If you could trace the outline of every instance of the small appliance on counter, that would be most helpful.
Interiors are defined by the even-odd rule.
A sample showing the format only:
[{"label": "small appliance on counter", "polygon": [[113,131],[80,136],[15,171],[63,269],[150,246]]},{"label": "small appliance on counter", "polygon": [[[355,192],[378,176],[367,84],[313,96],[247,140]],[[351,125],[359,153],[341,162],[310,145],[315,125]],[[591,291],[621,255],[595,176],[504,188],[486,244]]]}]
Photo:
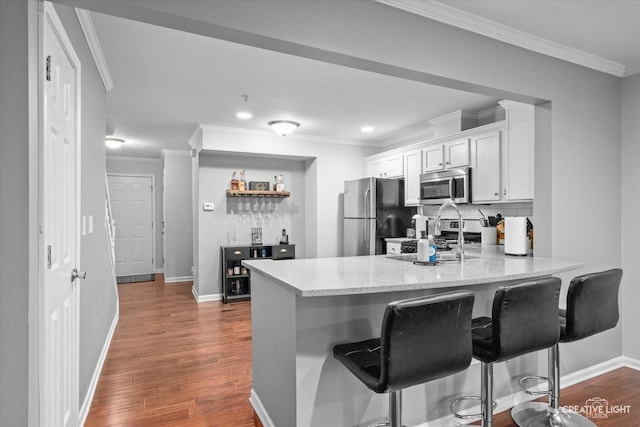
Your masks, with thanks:
[{"label": "small appliance on counter", "polygon": [[528,231],[528,219],[525,217],[504,217],[504,249],[505,255],[511,255],[526,256],[528,253],[529,242]]},{"label": "small appliance on counter", "polygon": [[423,231],[428,236],[428,221],[429,221],[428,217],[420,214],[415,214],[412,218],[412,227],[414,231],[413,235],[417,238],[421,236]]}]

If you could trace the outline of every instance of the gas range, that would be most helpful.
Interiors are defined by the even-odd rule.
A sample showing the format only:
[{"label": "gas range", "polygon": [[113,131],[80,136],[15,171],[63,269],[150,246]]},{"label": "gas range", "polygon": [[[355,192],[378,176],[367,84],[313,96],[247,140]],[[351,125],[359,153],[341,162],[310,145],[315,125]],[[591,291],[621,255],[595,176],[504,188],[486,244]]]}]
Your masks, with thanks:
[{"label": "gas range", "polygon": [[[452,250],[448,243],[452,241],[457,241],[460,222],[458,219],[441,219],[441,235],[435,238],[434,241],[439,251],[443,251]],[[463,222],[463,236],[466,243],[481,242],[481,233],[482,219],[465,219]],[[417,239],[409,239],[401,243],[401,253],[417,253]],[[431,223],[435,219],[429,219],[429,229],[432,229]]]}]

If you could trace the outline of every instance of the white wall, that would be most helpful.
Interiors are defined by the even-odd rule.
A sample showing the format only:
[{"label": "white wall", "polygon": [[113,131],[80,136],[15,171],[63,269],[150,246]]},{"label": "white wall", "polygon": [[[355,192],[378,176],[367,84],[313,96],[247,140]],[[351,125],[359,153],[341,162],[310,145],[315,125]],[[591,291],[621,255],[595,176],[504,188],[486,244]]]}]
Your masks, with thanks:
[{"label": "white wall", "polygon": [[623,229],[622,238],[622,266],[624,270],[623,284],[621,289],[622,300],[623,354],[640,362],[640,344],[637,327],[640,322],[640,311],[638,307],[640,300],[640,265],[638,261],[638,242],[640,242],[640,228],[636,225],[640,216],[640,170],[638,166],[640,158],[640,73],[622,80],[622,135],[623,139],[622,162],[622,181],[623,185],[622,216]]},{"label": "white wall", "polygon": [[342,196],[345,180],[356,179],[364,176],[364,158],[380,150],[358,145],[349,145],[329,143],[322,139],[299,136],[294,133],[284,138],[270,132],[242,132],[221,128],[204,126],[202,142],[204,150],[211,150],[221,153],[237,153],[246,155],[273,156],[280,158],[298,159],[305,162],[306,172],[304,177],[306,193],[305,208],[306,212],[305,253],[306,258],[340,256],[342,252]]},{"label": "white wall", "polygon": [[[194,265],[193,252],[193,230],[191,182],[191,157],[189,151],[163,150],[164,164],[164,243],[165,247],[164,262],[164,269],[165,281],[190,280],[192,275],[191,269]],[[163,254],[158,254],[158,258],[162,258]]]},{"label": "white wall", "polygon": [[162,272],[164,268],[163,259],[163,250],[164,241],[162,233],[163,207],[163,196],[164,190],[163,186],[164,180],[163,160],[159,158],[147,158],[110,156],[106,158],[106,169],[108,174],[151,175],[155,177],[154,199],[155,220],[155,267],[158,272]]},{"label": "white wall", "polygon": [[[283,159],[255,156],[240,156],[201,152],[199,168],[199,201],[198,205],[199,227],[199,254],[198,269],[199,281],[198,294],[204,295],[221,293],[220,246],[251,244],[251,228],[262,227],[262,242],[270,244],[278,243],[283,229],[287,230],[290,243],[296,245],[296,257],[305,258],[305,219],[307,215],[304,202],[306,193],[304,177],[305,171],[304,162],[300,160]],[[226,198],[226,190],[230,188],[231,172],[246,170],[246,181],[266,181],[272,183],[274,175],[284,175],[285,190],[291,193],[290,198]],[[204,202],[212,202],[216,206],[214,211],[203,211]],[[254,209],[257,202],[259,210]]]}]

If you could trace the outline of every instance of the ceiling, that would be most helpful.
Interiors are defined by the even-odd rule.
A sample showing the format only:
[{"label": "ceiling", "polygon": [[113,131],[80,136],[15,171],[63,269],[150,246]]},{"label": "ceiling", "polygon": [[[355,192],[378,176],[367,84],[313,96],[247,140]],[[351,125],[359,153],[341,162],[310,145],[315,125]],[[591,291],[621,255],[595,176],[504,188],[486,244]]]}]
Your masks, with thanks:
[{"label": "ceiling", "polygon": [[[107,94],[107,132],[128,140],[126,146],[118,150],[109,150],[107,155],[159,157],[161,149],[188,150],[187,142],[198,124],[254,130],[268,130],[267,122],[276,119],[296,120],[302,124],[295,135],[306,135],[339,142],[377,146],[406,129],[427,126],[427,120],[458,110],[477,112],[496,105],[498,99],[330,64],[92,12],[91,17],[114,86]],[[600,59],[606,66],[617,65],[613,74],[640,68],[640,1],[506,1],[464,0],[434,1],[378,0],[378,1],[495,38],[506,37],[513,43],[535,39],[539,46],[553,46],[552,56],[577,50],[586,55],[596,70]],[[243,121],[234,116],[240,110],[252,112],[253,118]],[[359,129],[367,124],[376,130],[366,134]],[[494,34],[487,34],[486,28],[491,28]]]}]

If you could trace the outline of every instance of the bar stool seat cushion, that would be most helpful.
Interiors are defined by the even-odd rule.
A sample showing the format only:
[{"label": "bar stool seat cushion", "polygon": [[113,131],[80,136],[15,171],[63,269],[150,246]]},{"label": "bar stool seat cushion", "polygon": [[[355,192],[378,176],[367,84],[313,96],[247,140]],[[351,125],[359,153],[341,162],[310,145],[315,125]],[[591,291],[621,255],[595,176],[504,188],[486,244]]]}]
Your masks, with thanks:
[{"label": "bar stool seat cushion", "polygon": [[369,388],[376,392],[381,393],[385,391],[379,381],[381,368],[380,337],[353,343],[342,344],[335,347],[334,353],[339,360],[359,379]]}]

